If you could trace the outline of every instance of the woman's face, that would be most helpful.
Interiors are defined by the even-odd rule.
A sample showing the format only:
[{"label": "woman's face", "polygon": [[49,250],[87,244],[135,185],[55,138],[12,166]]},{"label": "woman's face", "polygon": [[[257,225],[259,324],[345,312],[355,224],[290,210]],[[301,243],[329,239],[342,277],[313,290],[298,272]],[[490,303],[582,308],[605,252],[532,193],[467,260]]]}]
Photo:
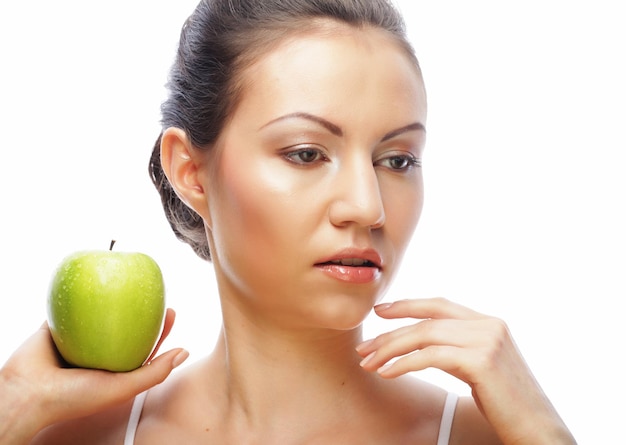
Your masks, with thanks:
[{"label": "woman's face", "polygon": [[213,163],[202,178],[208,206],[207,231],[223,303],[254,316],[257,323],[268,320],[286,325],[346,329],[358,326],[389,285],[421,213],[423,194],[420,161],[425,140],[426,101],[421,75],[402,48],[382,30],[340,27],[341,34],[309,34],[290,39],[266,54],[244,72],[244,95],[220,136],[212,156]]}]

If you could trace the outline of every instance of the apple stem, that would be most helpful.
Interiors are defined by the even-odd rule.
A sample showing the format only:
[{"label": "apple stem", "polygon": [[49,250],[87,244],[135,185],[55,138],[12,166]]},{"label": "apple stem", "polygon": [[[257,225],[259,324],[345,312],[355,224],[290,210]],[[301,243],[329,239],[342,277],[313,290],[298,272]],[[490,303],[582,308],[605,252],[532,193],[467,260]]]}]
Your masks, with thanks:
[{"label": "apple stem", "polygon": [[109,249],[111,252],[113,249],[113,247],[116,242],[116,240],[111,240],[110,246]]}]

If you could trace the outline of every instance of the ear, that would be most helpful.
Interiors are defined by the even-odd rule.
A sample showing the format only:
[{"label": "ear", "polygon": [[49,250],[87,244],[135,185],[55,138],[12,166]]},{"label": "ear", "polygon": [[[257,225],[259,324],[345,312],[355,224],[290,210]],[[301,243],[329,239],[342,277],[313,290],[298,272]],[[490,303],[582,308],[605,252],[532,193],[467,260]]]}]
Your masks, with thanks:
[{"label": "ear", "polygon": [[161,162],[164,173],[178,196],[184,203],[195,211],[208,223],[209,214],[206,194],[201,179],[200,173],[204,156],[193,147],[186,134],[182,129],[171,127],[164,130],[161,140]]}]

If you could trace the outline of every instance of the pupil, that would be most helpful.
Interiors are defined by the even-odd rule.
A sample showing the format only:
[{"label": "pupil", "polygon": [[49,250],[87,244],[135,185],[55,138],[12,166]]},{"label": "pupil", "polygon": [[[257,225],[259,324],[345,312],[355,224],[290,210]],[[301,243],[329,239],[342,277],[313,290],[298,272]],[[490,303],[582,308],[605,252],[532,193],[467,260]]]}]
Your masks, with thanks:
[{"label": "pupil", "polygon": [[403,158],[399,157],[396,157],[391,159],[391,164],[393,168],[400,169],[405,167],[407,162],[407,160]]},{"label": "pupil", "polygon": [[309,162],[315,160],[316,156],[316,155],[315,151],[311,150],[305,150],[300,153],[300,157],[302,161]]}]

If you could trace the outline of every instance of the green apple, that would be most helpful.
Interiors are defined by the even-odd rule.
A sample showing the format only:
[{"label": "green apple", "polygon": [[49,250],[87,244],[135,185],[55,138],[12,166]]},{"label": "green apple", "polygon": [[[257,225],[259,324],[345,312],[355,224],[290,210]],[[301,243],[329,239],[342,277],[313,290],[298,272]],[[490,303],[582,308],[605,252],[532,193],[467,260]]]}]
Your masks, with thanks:
[{"label": "green apple", "polygon": [[61,356],[71,365],[84,368],[102,369],[117,372],[133,370],[141,366],[151,353],[160,334],[165,312],[165,294],[162,273],[157,263],[150,257],[142,253],[98,250],[77,252],[66,257],[60,264],[53,277],[47,301],[48,321],[53,340]]}]

